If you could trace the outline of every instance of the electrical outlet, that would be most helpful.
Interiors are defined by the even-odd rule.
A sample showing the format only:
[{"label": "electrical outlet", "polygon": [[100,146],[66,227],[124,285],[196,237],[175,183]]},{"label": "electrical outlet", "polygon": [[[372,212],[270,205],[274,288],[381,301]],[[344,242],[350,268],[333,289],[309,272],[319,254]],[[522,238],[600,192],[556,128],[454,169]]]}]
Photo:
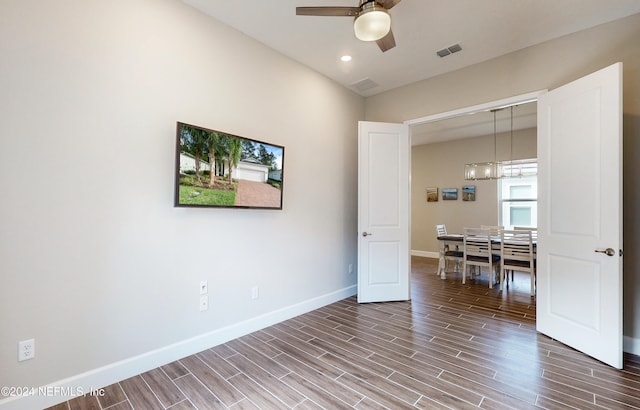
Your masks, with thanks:
[{"label": "electrical outlet", "polygon": [[208,293],[208,281],[206,280],[204,280],[200,282],[200,294],[203,295]]},{"label": "electrical outlet", "polygon": [[206,295],[204,295],[200,297],[200,301],[199,305],[200,311],[204,311],[208,310],[208,301],[209,303],[208,296]]},{"label": "electrical outlet", "polygon": [[349,264],[348,267],[348,272],[349,274],[353,273],[353,264]]},{"label": "electrical outlet", "polygon": [[23,361],[35,358],[35,339],[30,339],[28,340],[20,341],[18,345],[18,361]]},{"label": "electrical outlet", "polygon": [[253,286],[251,290],[251,298],[254,299],[258,299],[259,297],[259,287],[257,286]]}]

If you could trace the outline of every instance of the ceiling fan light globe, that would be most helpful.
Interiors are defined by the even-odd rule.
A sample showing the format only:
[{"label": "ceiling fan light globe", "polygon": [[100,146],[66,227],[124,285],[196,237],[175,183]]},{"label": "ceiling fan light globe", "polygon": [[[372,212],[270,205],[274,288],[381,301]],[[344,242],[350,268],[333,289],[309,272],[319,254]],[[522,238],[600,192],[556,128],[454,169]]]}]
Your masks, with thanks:
[{"label": "ceiling fan light globe", "polygon": [[375,2],[371,2],[370,5],[365,5],[364,9],[356,18],[354,22],[354,31],[357,38],[362,41],[376,41],[384,37],[389,33],[391,26],[391,19],[386,9],[376,5]]}]

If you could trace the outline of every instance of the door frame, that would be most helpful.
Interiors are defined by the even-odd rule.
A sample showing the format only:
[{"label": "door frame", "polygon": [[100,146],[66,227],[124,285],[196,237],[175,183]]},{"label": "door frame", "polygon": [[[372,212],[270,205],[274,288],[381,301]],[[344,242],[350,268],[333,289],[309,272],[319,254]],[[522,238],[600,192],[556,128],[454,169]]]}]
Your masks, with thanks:
[{"label": "door frame", "polygon": [[407,120],[402,122],[410,127],[453,118],[464,115],[472,114],[506,107],[513,105],[517,105],[537,101],[539,96],[548,92],[547,88],[541,90],[535,91],[485,103],[475,105],[453,110],[425,116],[414,119]]}]

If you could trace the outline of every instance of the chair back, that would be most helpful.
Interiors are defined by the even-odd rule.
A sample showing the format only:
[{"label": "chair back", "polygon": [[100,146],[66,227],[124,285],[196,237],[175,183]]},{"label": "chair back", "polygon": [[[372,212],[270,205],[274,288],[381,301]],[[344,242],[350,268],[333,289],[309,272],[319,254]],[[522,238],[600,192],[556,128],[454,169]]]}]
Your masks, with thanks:
[{"label": "chair back", "polygon": [[437,235],[438,237],[447,235],[447,233],[446,226],[443,224],[438,224],[436,225]]},{"label": "chair back", "polygon": [[464,228],[464,236],[463,240],[464,254],[464,258],[468,263],[481,265],[490,266],[492,253],[491,244],[490,231],[489,229],[475,228]]},{"label": "chair back", "polygon": [[501,232],[504,228],[504,226],[490,225],[481,225],[480,228],[483,229],[488,229],[490,232],[490,236],[492,236],[496,237],[500,236],[500,230]]},{"label": "chair back", "polygon": [[513,230],[524,231],[530,231],[532,235],[532,239],[534,240],[538,238],[537,237],[538,229],[535,227],[525,227],[515,226],[514,225]]},{"label": "chair back", "polygon": [[489,229],[475,228],[465,228],[463,239],[464,254],[463,263],[463,278],[462,283],[465,284],[466,278],[467,267],[471,265],[480,267],[480,273],[483,267],[489,268],[489,288],[493,287],[500,260],[500,256],[492,253],[491,232]]},{"label": "chair back", "polygon": [[504,268],[530,272],[534,266],[534,258],[532,234],[532,230],[503,230],[501,233],[501,246],[502,264]]},{"label": "chair back", "polygon": [[[437,224],[436,227],[437,234],[440,250],[440,258],[437,272],[444,280],[449,260],[455,262],[455,271],[459,272],[460,263],[463,258],[463,252],[459,248],[458,243],[453,243],[439,238],[447,235],[446,225],[442,224]],[[453,249],[450,248],[450,244],[456,247]]]},{"label": "chair back", "polygon": [[535,296],[536,264],[533,246],[532,230],[504,230],[501,234],[501,253],[502,257],[501,266],[501,287],[504,289],[505,278],[508,283],[505,272],[509,270],[512,272],[512,280],[514,271],[528,272],[530,276],[530,292],[531,296]]}]

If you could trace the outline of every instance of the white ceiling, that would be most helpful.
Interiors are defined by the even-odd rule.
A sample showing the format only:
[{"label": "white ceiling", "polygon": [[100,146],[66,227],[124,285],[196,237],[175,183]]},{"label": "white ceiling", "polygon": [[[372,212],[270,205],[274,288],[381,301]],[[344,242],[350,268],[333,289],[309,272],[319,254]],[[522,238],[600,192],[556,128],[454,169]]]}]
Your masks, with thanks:
[{"label": "white ceiling", "polygon": [[[364,43],[354,37],[351,17],[295,16],[296,6],[358,6],[358,0],[182,0],[186,3],[254,38],[287,56],[319,72],[364,96],[369,96],[487,60],[555,38],[640,12],[640,0],[403,0],[391,10],[392,26],[397,46],[385,53],[381,52],[375,43]],[[437,56],[436,51],[457,43],[463,47],[461,51],[443,58]],[[352,85],[367,78],[379,85],[367,90],[358,90]],[[340,56],[350,54],[354,59],[347,63],[340,62]]]}]

